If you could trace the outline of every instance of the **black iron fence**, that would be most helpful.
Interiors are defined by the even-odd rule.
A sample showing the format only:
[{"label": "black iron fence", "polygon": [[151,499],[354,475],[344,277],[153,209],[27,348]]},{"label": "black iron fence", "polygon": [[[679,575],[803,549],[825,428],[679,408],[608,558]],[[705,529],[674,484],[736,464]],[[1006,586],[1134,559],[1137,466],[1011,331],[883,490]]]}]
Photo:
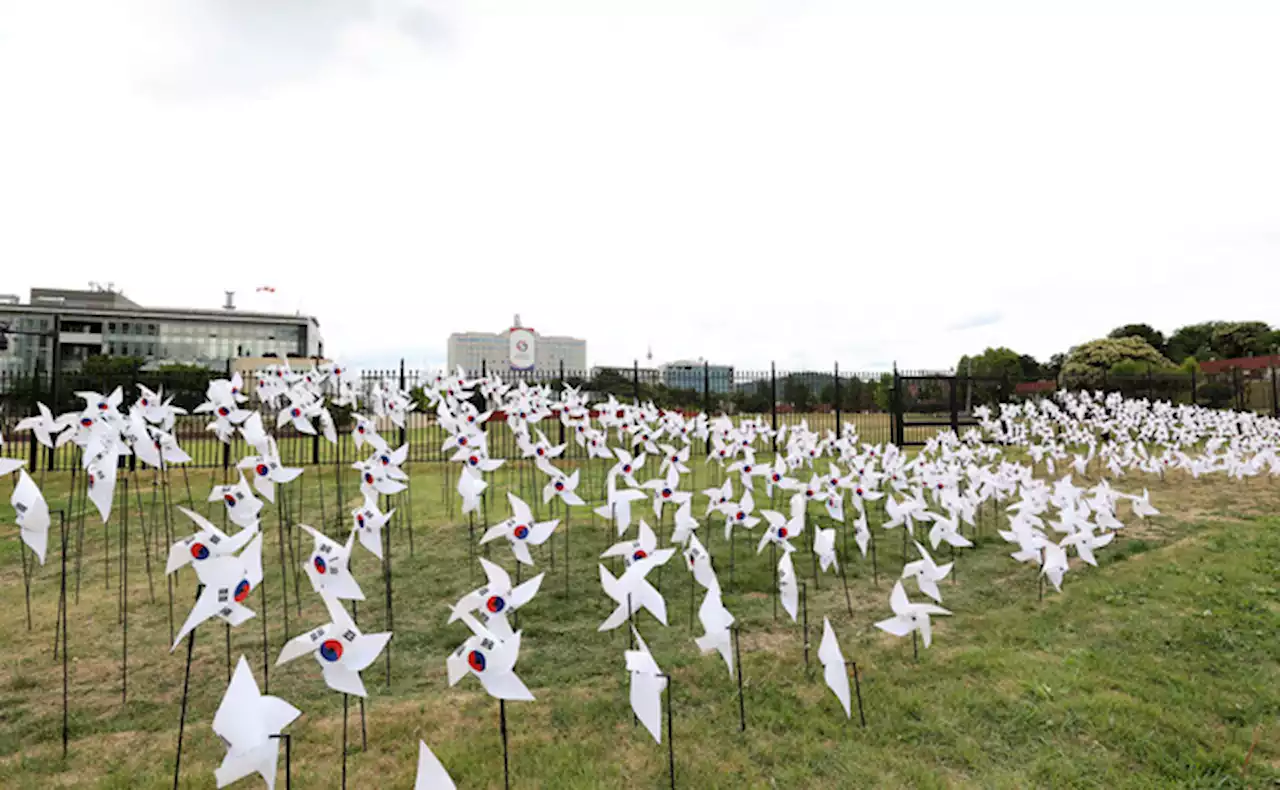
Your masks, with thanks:
[{"label": "black iron fence", "polygon": [[[629,367],[598,367],[587,370],[502,371],[504,381],[549,386],[555,398],[565,385],[579,387],[593,405],[614,396],[621,403],[651,402],[662,410],[761,417],[774,427],[805,424],[813,431],[838,433],[852,425],[864,442],[916,446],[947,427],[959,431],[972,424],[974,408],[1009,400],[1052,396],[1060,383],[913,371],[846,371],[834,366],[828,371],[746,370],[706,364],[675,369],[644,368],[637,363]],[[127,406],[137,401],[140,385],[157,392],[189,412],[204,400],[209,380],[228,375],[227,371],[138,371],[97,375],[0,372],[0,429],[6,442],[3,455],[28,459],[32,468],[67,469],[78,462],[78,449],[69,444],[52,452],[38,446],[29,433],[12,430],[19,419],[37,413],[37,403],[44,403],[55,415],[84,408],[80,392],[107,394],[120,386]],[[1106,376],[1070,387],[1119,392],[1125,396],[1248,410],[1280,416],[1275,370],[1237,371],[1214,374]],[[400,427],[385,418],[379,428],[391,444],[410,443],[410,462],[439,462],[450,456],[443,448],[448,438],[421,388],[435,378],[435,372],[407,369],[401,364],[397,369],[362,371],[359,386],[363,392],[384,384],[411,391],[417,406]],[[297,431],[287,422],[276,430],[282,461],[289,465],[352,463],[365,455],[350,441],[351,410],[330,406],[340,438],[336,444]],[[207,429],[211,421],[206,415],[179,416],[173,433],[196,467],[232,467],[249,452],[239,435],[224,445]],[[515,437],[499,411],[485,427],[493,456],[518,460]],[[554,417],[536,425],[553,442],[566,444],[565,458],[584,459],[588,450]],[[249,405],[262,413],[265,425],[275,428],[278,416],[252,397]],[[248,377],[244,388],[251,397],[259,383],[256,377]],[[466,372],[470,378],[486,374],[484,369]],[[488,408],[476,394],[476,405]]]}]

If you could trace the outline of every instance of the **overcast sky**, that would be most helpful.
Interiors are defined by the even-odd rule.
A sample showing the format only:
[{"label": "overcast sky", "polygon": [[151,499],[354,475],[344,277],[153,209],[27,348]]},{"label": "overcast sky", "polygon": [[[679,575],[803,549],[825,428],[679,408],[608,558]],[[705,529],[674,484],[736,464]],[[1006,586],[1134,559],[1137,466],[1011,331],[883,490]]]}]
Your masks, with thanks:
[{"label": "overcast sky", "polygon": [[[242,305],[318,315],[329,354],[372,366],[405,356],[411,365],[442,362],[450,331],[506,329],[514,313],[541,332],[586,337],[591,364],[628,364],[652,347],[656,361],[699,356],[744,367],[825,367],[838,360],[845,369],[950,367],[962,353],[1002,344],[1042,358],[1132,320],[1165,328],[1214,317],[1280,321],[1280,6],[1274,2],[822,2],[818,0],[456,0],[92,0],[0,0],[0,293],[110,280],[142,304],[216,307],[231,288]],[[263,284],[278,289],[272,299],[252,293]]]}]

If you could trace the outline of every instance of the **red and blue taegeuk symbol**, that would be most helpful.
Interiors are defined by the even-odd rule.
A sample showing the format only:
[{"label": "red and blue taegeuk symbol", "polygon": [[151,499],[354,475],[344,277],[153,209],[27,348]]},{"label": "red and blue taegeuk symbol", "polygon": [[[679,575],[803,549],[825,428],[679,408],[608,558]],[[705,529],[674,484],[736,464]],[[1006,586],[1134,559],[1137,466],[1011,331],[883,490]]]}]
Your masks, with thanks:
[{"label": "red and blue taegeuk symbol", "polygon": [[502,612],[506,607],[506,601],[500,596],[491,596],[486,603],[487,610],[491,613],[497,614]]},{"label": "red and blue taegeuk symbol", "polygon": [[82,427],[91,427],[93,424],[93,419],[86,416],[81,418],[80,423]]},{"label": "red and blue taegeuk symbol", "polygon": [[357,514],[356,519],[358,529],[359,528],[365,528],[365,519],[363,513]]},{"label": "red and blue taegeuk symbol", "polygon": [[301,412],[299,408],[295,407],[290,410],[291,417],[296,418],[300,416]]},{"label": "red and blue taegeuk symbol", "polygon": [[242,603],[248,596],[251,589],[249,582],[245,579],[242,579],[235,588],[234,593],[234,600],[238,603]]},{"label": "red and blue taegeuk symbol", "polygon": [[468,655],[467,659],[469,667],[476,672],[484,672],[487,662],[484,654],[477,650],[472,650]]},{"label": "red and blue taegeuk symbol", "polygon": [[788,529],[784,526],[778,528],[778,536],[783,539],[787,538],[788,534]]},{"label": "red and blue taegeuk symbol", "polygon": [[235,507],[237,503],[236,497],[229,493],[225,494],[223,498],[225,503],[229,507]]},{"label": "red and blue taegeuk symbol", "polygon": [[527,538],[530,531],[528,526],[522,524],[515,527],[512,534],[518,539],[523,540]]},{"label": "red and blue taegeuk symbol", "polygon": [[319,650],[321,657],[330,662],[336,662],[342,657],[343,651],[343,647],[341,641],[331,639],[323,642]]},{"label": "red and blue taegeuk symbol", "polygon": [[192,545],[190,550],[192,557],[196,560],[203,560],[209,557],[210,553],[209,549],[204,544],[197,542]]},{"label": "red and blue taegeuk symbol", "polygon": [[317,572],[321,574],[325,574],[327,570],[327,565],[323,557],[319,556],[316,556],[313,561],[313,565]]},{"label": "red and blue taegeuk symbol", "polygon": [[106,411],[108,408],[108,404],[105,402],[100,402],[98,405],[98,409],[101,411]]},{"label": "red and blue taegeuk symbol", "polygon": [[643,560],[648,556],[646,552],[642,549],[638,549],[632,554],[632,559],[635,561]]},{"label": "red and blue taegeuk symbol", "polygon": [[374,483],[374,476],[370,473],[366,472],[364,477],[366,484],[371,485]]},{"label": "red and blue taegeuk symbol", "polygon": [[256,466],[256,471],[258,475],[264,477],[268,475],[269,471],[269,468],[266,464],[260,463]]},{"label": "red and blue taegeuk symbol", "polygon": [[229,409],[224,406],[220,406],[217,411],[218,415],[222,417],[227,417],[229,414]]}]

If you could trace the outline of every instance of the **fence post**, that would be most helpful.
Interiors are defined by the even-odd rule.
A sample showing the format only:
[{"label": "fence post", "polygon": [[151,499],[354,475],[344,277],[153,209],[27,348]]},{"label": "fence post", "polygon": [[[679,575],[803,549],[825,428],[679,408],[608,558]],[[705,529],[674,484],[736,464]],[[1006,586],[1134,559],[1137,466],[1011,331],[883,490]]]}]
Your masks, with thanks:
[{"label": "fence post", "polygon": [[892,386],[890,394],[891,434],[895,445],[901,448],[904,442],[903,410],[901,398],[899,373],[895,361],[893,365],[893,371]]},{"label": "fence post", "polygon": [[1152,365],[1149,361],[1147,373],[1148,397],[1149,400],[1153,401],[1155,400],[1153,384],[1152,369]]},{"label": "fence post", "polygon": [[1197,364],[1191,371],[1191,405],[1198,405],[1198,377],[1197,373],[1199,365]]},{"label": "fence post", "polygon": [[[562,357],[559,361],[559,378],[560,392],[559,396],[561,400],[563,410],[564,383],[564,361]],[[565,426],[563,418],[560,420],[559,435],[558,443],[565,444]]]},{"label": "fence post", "polygon": [[[40,384],[41,355],[36,355],[32,386],[32,402],[28,414],[39,414],[38,408]],[[38,444],[33,431],[28,434],[30,458],[28,466],[33,472],[36,470],[38,454]],[[49,452],[49,459],[50,467],[52,469],[53,453]],[[55,403],[54,410],[58,409]]]},{"label": "fence post", "polygon": [[1277,382],[1276,365],[1278,360],[1274,356],[1270,367],[1272,388],[1272,414],[1273,418],[1280,418],[1280,394],[1277,393]]},{"label": "fence post", "polygon": [[1232,376],[1235,393],[1236,410],[1244,411],[1244,402],[1242,380],[1240,369],[1237,367],[1232,369],[1234,374]]},{"label": "fence post", "polygon": [[[704,360],[703,393],[703,415],[709,419],[710,408],[709,381],[709,362]],[[704,443],[705,454],[709,458],[711,454],[710,434],[709,432]]]},{"label": "fence post", "polygon": [[958,375],[950,376],[949,411],[951,429],[958,437],[958,395],[957,391]]},{"label": "fence post", "polygon": [[837,360],[834,365],[834,381],[835,403],[835,412],[836,434],[838,439],[841,435],[841,395],[839,365]]},{"label": "fence post", "polygon": [[[406,382],[405,361],[403,357],[399,361],[398,389],[404,394],[406,387]],[[400,446],[404,446],[407,440],[407,427],[403,426],[400,429]],[[407,415],[412,412],[406,413],[406,421],[409,419]]]},{"label": "fence post", "polygon": [[772,440],[772,450],[776,456],[777,450],[777,398],[776,363],[771,362],[771,406],[772,428],[773,433]]},{"label": "fence post", "polygon": [[638,364],[638,360],[633,360],[633,385],[634,397],[637,405],[639,405],[640,399],[639,371]]},{"label": "fence post", "polygon": [[[222,466],[224,471],[229,469],[230,465],[230,441],[222,444]],[[230,357],[225,360],[225,376],[229,381],[232,376],[232,363]]]}]

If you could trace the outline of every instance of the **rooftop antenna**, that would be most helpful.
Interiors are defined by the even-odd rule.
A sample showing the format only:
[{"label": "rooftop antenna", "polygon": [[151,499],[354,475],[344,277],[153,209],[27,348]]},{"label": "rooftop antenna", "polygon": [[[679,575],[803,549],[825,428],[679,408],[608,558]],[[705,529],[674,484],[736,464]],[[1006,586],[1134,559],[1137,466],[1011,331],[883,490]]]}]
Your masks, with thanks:
[{"label": "rooftop antenna", "polygon": [[226,310],[234,310],[235,308],[234,300],[235,292],[233,291],[224,291],[225,297],[225,301],[223,307]]},{"label": "rooftop antenna", "polygon": [[646,356],[647,361],[651,363],[653,359],[653,353],[651,344],[649,344]]}]

